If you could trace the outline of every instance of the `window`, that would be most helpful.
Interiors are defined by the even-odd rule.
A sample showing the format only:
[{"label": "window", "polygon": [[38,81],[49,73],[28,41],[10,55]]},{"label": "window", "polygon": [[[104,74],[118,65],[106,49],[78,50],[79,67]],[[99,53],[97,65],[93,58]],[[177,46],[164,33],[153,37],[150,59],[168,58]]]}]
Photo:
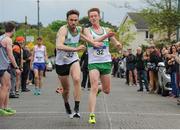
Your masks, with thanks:
[{"label": "window", "polygon": [[149,33],[150,32],[146,31],[145,38],[148,39],[149,37]]}]

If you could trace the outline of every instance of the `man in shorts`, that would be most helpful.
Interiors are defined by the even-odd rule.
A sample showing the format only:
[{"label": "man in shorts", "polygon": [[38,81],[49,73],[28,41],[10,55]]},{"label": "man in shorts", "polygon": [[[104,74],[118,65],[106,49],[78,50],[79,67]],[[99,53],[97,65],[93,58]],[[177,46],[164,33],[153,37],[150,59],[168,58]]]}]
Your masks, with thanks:
[{"label": "man in shorts", "polygon": [[34,92],[33,90],[34,95],[39,95],[41,94],[42,82],[43,72],[46,66],[47,56],[46,46],[43,45],[43,39],[40,37],[38,37],[37,40],[37,45],[35,45],[32,53],[33,60],[32,58],[33,67],[35,78],[35,85]]},{"label": "man in shorts", "polygon": [[10,75],[11,68],[10,67],[10,63],[12,64],[12,68],[13,66],[16,70],[16,73],[19,74],[20,74],[20,71],[18,66],[13,55],[12,46],[12,41],[11,36],[12,38],[14,31],[15,33],[15,24],[11,22],[9,22],[5,24],[5,34],[1,35],[0,38],[0,73],[0,116],[7,116],[12,115],[16,113],[16,111],[10,108],[8,108],[9,95],[10,85],[11,87],[10,78],[11,78]]},{"label": "man in shorts", "polygon": [[[99,78],[100,78],[102,85],[102,91],[107,94],[111,93],[110,92],[111,82],[110,83],[111,64],[112,58],[111,60],[111,55],[109,51],[109,43],[110,45],[109,39],[115,45],[117,49],[121,49],[122,47],[121,43],[118,42],[114,36],[111,37],[104,40],[103,41],[103,46],[99,47],[95,47],[91,44],[88,45],[88,65],[90,80],[91,85],[91,89],[89,97],[89,111],[90,113],[89,118],[89,122],[90,124],[94,124],[96,123],[94,111],[95,111],[96,101],[96,97],[98,90],[98,84]],[[100,26],[99,22],[100,20],[100,10],[97,8],[93,8],[88,11],[89,22],[90,21],[92,25],[92,26],[84,30],[85,34],[90,40],[97,39],[100,37],[102,37],[110,32],[110,29]]]}]

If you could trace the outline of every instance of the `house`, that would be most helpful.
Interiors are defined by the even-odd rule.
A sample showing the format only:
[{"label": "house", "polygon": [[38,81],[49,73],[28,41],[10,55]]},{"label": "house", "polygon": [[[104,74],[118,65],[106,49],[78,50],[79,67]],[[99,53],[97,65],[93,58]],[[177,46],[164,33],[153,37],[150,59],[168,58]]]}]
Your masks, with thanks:
[{"label": "house", "polygon": [[[151,39],[153,39],[154,35],[149,32],[148,25],[147,23],[141,15],[140,13],[133,13],[131,12],[127,13],[127,14],[122,22],[123,23],[119,26],[122,26],[128,22],[129,21],[133,21],[133,24],[130,24],[128,27],[128,32],[134,33],[133,37],[135,38],[130,42],[129,41],[129,46],[125,46],[125,49],[130,48],[133,50],[133,54],[134,53],[136,52],[136,48],[139,46],[144,45],[148,45],[148,41]],[[120,37],[123,37],[123,35],[126,35],[126,32],[125,32],[121,34],[120,33]]]}]

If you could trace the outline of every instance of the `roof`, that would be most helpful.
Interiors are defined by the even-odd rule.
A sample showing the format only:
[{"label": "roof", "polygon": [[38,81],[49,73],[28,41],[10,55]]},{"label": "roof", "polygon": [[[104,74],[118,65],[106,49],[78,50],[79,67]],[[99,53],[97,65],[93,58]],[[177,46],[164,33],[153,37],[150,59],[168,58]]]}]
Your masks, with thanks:
[{"label": "roof", "polygon": [[141,14],[142,13],[138,13],[130,12],[126,14],[135,22],[135,25],[137,29],[141,29],[145,30],[148,29],[148,24],[145,20]]}]

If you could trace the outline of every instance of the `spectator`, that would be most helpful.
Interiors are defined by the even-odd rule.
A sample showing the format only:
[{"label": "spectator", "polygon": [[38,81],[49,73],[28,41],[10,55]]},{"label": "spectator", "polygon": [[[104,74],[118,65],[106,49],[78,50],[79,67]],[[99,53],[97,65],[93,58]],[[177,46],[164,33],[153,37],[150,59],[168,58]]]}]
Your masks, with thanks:
[{"label": "spectator", "polygon": [[124,54],[125,59],[124,57],[125,68],[125,72],[126,74],[125,73],[126,77],[126,84],[129,85],[129,70],[127,68],[127,61],[126,61],[129,54],[128,51],[125,51],[123,52]]},{"label": "spectator", "polygon": [[80,62],[81,70],[83,74],[83,78],[81,84],[82,89],[86,89],[85,88],[87,81],[88,78],[88,83],[87,87],[88,85],[88,90],[90,90],[90,81],[89,77],[88,62],[88,54],[87,50],[85,50],[81,58]]},{"label": "spectator", "polygon": [[130,49],[128,49],[128,53],[129,53],[126,59],[127,71],[128,69],[129,75],[129,85],[132,86],[134,82],[135,85],[137,85],[137,75],[135,67],[136,59],[135,55],[132,54],[132,50]]},{"label": "spectator", "polygon": [[178,68],[178,64],[175,59],[175,58],[171,56],[173,55],[178,55],[177,50],[175,45],[172,45],[170,49],[170,54],[171,54],[168,59],[167,62],[167,68],[169,75],[170,73],[171,79],[172,94],[172,96],[176,98],[179,97],[179,90],[177,84],[177,78],[176,80],[177,75],[176,75]]},{"label": "spectator", "polygon": [[113,76],[116,77],[118,69],[118,64],[119,60],[116,56],[112,59],[113,69]]},{"label": "spectator", "polygon": [[0,60],[1,58],[0,67],[0,85],[1,83],[0,90],[0,116],[7,116],[15,114],[16,112],[15,110],[8,108],[9,90],[11,85],[10,82],[10,63],[12,63],[12,68],[13,66],[16,70],[16,73],[19,74],[20,72],[19,68],[17,64],[13,55],[12,48],[12,41],[11,36],[12,38],[14,31],[15,33],[15,24],[9,22],[5,24],[5,34],[0,36]]},{"label": "spectator", "polygon": [[156,51],[155,47],[156,46],[152,44],[150,47],[149,64],[148,62],[149,73],[150,87],[150,93],[155,93],[157,89],[157,65],[159,61],[159,57]]},{"label": "spectator", "polygon": [[145,85],[147,91],[149,91],[148,84],[147,76],[147,72],[145,70],[145,62],[143,58],[143,53],[141,47],[138,47],[137,49],[136,60],[136,64],[137,74],[139,78],[139,82],[140,88],[138,89],[139,93],[141,91],[143,91],[143,86],[142,79],[144,81],[144,85]]},{"label": "spectator", "polygon": [[23,69],[21,77],[21,91],[24,92],[28,92],[31,91],[27,88],[26,83],[28,78],[29,70],[30,72],[30,67],[31,55],[30,51],[26,45],[24,45],[23,48]]},{"label": "spectator", "polygon": [[[20,36],[16,37],[16,39],[13,45],[13,54],[15,58],[16,62],[18,66],[21,70],[22,72],[23,66],[23,52],[22,47],[25,40],[24,37]],[[15,69],[13,67],[11,70],[11,88],[9,97],[12,98],[19,98],[19,92],[21,76],[19,73],[19,75],[17,74]]]},{"label": "spectator", "polygon": [[[179,93],[180,95],[180,63],[178,63],[178,67],[177,76],[177,85]],[[180,42],[176,43],[177,47],[178,57],[180,57]],[[178,105],[180,105],[180,99],[179,98],[177,99]],[[178,62],[177,60],[176,62]],[[180,97],[180,96],[179,95],[179,97]]]}]

